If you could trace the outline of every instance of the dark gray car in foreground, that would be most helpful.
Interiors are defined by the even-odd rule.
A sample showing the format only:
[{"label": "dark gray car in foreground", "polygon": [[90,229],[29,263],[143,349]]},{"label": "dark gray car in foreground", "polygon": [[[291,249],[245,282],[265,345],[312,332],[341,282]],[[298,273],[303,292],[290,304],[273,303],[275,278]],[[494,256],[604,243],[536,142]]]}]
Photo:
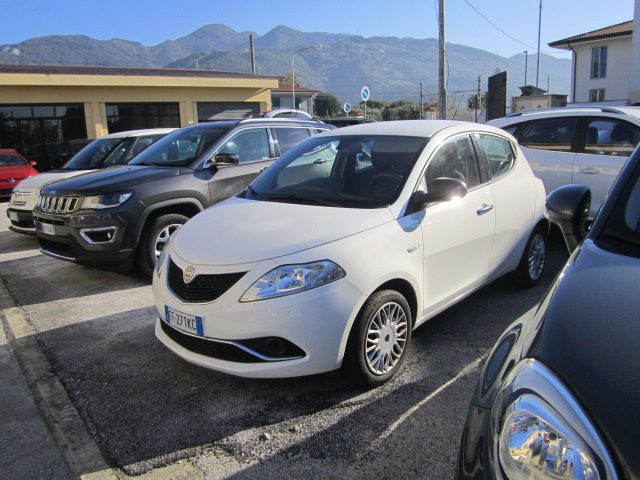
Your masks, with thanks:
[{"label": "dark gray car in foreground", "polygon": [[640,150],[636,149],[619,176],[588,234],[585,227],[590,205],[590,193],[587,187],[579,185],[564,186],[551,193],[547,200],[550,220],[560,226],[572,256],[536,310],[519,319],[504,332],[494,347],[484,367],[470,407],[462,439],[457,472],[457,479],[640,479],[640,416],[637,409],[640,404],[640,160]]},{"label": "dark gray car in foreground", "polygon": [[60,259],[100,266],[130,268],[135,260],[143,272],[150,275],[158,257],[171,234],[191,217],[211,205],[240,192],[261,172],[290,147],[315,134],[335,127],[312,121],[277,119],[254,119],[239,121],[214,121],[182,128],[166,136],[135,157],[128,165],[104,169],[59,182],[43,188],[33,215],[42,252]]}]

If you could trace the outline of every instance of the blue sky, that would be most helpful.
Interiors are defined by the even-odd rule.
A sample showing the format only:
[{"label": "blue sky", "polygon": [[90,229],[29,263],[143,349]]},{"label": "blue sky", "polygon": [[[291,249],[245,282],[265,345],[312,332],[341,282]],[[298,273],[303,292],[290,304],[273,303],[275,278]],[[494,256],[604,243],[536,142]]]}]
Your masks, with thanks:
[{"label": "blue sky", "polygon": [[[170,0],[113,0],[97,2],[88,0],[0,0],[1,19],[0,44],[15,43],[32,37],[55,34],[84,34],[97,39],[123,38],[140,42],[147,46],[183,36],[208,23],[223,23],[238,31],[253,31],[261,35],[281,24],[304,31],[321,31],[369,36],[402,36],[418,38],[437,38],[437,0]],[[538,10],[539,0],[446,0],[446,36],[448,42],[472,46],[505,56],[510,56],[526,50],[533,54],[537,44]],[[576,34],[633,19],[633,0],[543,0],[542,51],[565,58],[570,56],[547,47],[547,43]],[[470,7],[469,3],[497,27],[491,25]]]}]

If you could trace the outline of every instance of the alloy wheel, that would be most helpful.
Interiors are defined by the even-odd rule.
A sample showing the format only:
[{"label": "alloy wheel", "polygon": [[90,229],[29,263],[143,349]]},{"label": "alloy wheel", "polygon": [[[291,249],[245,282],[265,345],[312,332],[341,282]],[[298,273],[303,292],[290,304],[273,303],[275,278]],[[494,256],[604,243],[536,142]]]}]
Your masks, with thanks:
[{"label": "alloy wheel", "polygon": [[529,275],[532,280],[537,280],[542,274],[546,259],[546,244],[543,235],[538,233],[534,237],[531,242],[528,255],[528,269]]},{"label": "alloy wheel", "polygon": [[154,242],[154,252],[155,260],[157,261],[170,237],[176,230],[182,226],[181,224],[170,224],[163,228],[159,233],[156,238]]},{"label": "alloy wheel", "polygon": [[371,318],[367,330],[365,341],[365,360],[368,368],[374,375],[383,375],[391,371],[397,365],[401,358],[407,343],[408,333],[408,319],[407,314],[401,305],[395,302],[388,302],[381,306]]}]

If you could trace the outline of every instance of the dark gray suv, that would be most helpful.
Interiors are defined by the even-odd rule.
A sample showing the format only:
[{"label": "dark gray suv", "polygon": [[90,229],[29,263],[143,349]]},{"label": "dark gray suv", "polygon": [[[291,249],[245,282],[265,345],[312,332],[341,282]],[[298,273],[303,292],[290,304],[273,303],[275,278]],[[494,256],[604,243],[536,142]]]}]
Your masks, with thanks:
[{"label": "dark gray suv", "polygon": [[335,127],[314,121],[279,119],[253,119],[238,121],[215,121],[182,128],[168,135],[141,153],[127,165],[97,171],[52,184],[42,190],[33,215],[42,252],[55,258],[99,266],[123,269],[131,268],[136,260],[142,272],[150,275],[157,259],[171,234],[191,217],[211,205],[241,191],[262,171],[287,150],[304,139]]}]

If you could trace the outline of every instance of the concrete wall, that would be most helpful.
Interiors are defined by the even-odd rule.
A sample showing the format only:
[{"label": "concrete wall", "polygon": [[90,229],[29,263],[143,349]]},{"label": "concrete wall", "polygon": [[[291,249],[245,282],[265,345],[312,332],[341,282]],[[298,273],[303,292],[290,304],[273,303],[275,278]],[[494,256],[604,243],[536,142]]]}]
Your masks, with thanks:
[{"label": "concrete wall", "polygon": [[[629,82],[631,71],[632,40],[630,36],[614,38],[590,42],[581,43],[573,45],[574,52],[575,74],[573,89],[576,97],[571,100],[577,103],[590,102],[589,92],[593,89],[605,88],[605,102],[627,101],[630,94],[630,86]],[[591,63],[592,47],[607,46],[607,67],[606,78],[591,79]]]}]

